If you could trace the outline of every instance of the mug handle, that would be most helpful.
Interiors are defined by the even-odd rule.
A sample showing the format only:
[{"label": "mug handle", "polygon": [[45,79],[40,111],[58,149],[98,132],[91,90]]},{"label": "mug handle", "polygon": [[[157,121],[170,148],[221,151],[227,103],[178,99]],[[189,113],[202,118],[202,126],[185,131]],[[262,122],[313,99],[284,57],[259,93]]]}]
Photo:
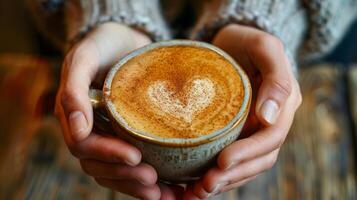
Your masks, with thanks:
[{"label": "mug handle", "polygon": [[109,134],[114,135],[114,131],[111,124],[110,119],[106,110],[103,97],[103,93],[101,90],[95,89],[90,89],[88,94],[93,108],[93,121],[94,119],[93,130],[96,132]]}]

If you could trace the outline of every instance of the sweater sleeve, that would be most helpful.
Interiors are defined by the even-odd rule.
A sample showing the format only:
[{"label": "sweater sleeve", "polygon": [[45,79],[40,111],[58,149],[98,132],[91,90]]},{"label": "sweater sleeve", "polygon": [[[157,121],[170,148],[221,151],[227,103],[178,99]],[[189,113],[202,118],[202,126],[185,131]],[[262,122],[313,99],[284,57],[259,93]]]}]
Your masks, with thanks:
[{"label": "sweater sleeve", "polygon": [[[231,23],[235,23],[253,26],[272,34],[280,38],[286,47],[288,56],[293,63],[297,60],[304,60],[318,57],[328,52],[335,46],[342,36],[348,26],[353,20],[356,14],[356,0],[260,0],[212,0],[206,1],[201,15],[196,25],[192,34],[192,38],[205,40],[207,41],[211,40],[217,31],[224,26]],[[338,12],[342,8],[346,11]]]},{"label": "sweater sleeve", "polygon": [[61,48],[76,41],[82,37],[93,28],[102,23],[109,22],[116,22],[130,26],[140,30],[148,34],[154,41],[166,39],[170,38],[170,33],[161,14],[161,10],[159,0],[79,0],[28,0],[28,4],[31,12],[34,17],[36,23],[41,31],[53,42],[59,47]]},{"label": "sweater sleeve", "polygon": [[304,0],[304,4],[307,10],[309,18],[309,29],[300,52],[300,57],[304,60],[309,60],[313,59],[318,58],[330,52],[338,43],[344,35],[346,31],[357,17],[357,0]]}]

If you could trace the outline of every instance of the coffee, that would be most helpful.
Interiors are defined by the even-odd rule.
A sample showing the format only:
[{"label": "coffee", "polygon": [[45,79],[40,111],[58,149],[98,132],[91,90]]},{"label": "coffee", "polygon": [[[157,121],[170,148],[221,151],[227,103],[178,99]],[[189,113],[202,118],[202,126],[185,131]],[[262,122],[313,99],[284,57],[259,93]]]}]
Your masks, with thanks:
[{"label": "coffee", "polygon": [[194,138],[211,133],[226,126],[234,117],[238,112],[242,104],[244,96],[244,90],[242,81],[237,71],[230,62],[220,55],[212,50],[200,47],[188,46],[169,46],[167,47],[160,47],[149,51],[135,57],[126,62],[116,73],[112,81],[111,88],[110,98],[114,105],[116,110],[122,117],[129,126],[135,130],[158,136],[164,138]]}]

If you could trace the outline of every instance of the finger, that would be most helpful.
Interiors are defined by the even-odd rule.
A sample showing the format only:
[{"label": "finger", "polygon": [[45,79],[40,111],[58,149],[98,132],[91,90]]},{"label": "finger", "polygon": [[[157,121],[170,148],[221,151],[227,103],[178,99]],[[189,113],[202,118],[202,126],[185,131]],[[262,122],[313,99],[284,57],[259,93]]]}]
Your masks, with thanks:
[{"label": "finger", "polygon": [[[125,26],[114,23],[105,23],[95,29],[81,42],[71,50],[66,58],[62,69],[60,90],[59,91],[57,101],[63,108],[65,117],[66,117],[70,132],[66,132],[71,135],[74,141],[80,141],[87,137],[92,128],[93,122],[92,110],[88,96],[88,89],[95,75],[99,75],[99,68],[106,69],[115,62],[122,56],[134,49],[150,43],[150,39],[148,37],[141,33]],[[105,73],[106,70],[100,70]],[[117,37],[119,35],[122,37]]]},{"label": "finger", "polygon": [[221,190],[213,191],[212,193],[208,193],[206,197],[202,197],[204,198],[207,198],[212,197],[221,193],[229,191],[233,189],[236,189],[241,186],[246,184],[257,177],[258,176],[254,176],[247,178],[235,183],[231,184],[228,185],[221,188],[219,189]]},{"label": "finger", "polygon": [[62,68],[60,88],[57,97],[57,102],[63,109],[64,119],[65,117],[69,130],[66,134],[70,134],[73,141],[81,141],[89,135],[93,124],[93,118],[92,109],[88,93],[91,82],[98,69],[98,56],[96,52],[94,44],[89,42],[85,42],[72,49],[66,58]]},{"label": "finger", "polygon": [[299,103],[295,103],[299,100],[298,93],[294,93],[288,100],[287,104],[292,106],[285,106],[282,111],[278,119],[278,123],[272,126],[261,129],[249,137],[237,141],[228,146],[222,150],[217,159],[217,163],[220,169],[224,170],[229,168],[229,167],[242,162],[247,161],[260,156],[265,155],[281,146],[285,140],[293,121],[294,115]]},{"label": "finger", "polygon": [[[294,78],[291,65],[286,57],[283,43],[276,37],[265,32],[247,26],[237,25],[235,24],[227,26],[220,31],[216,36],[213,43],[222,48],[227,50],[243,67],[251,78],[255,80],[257,76],[254,69],[258,69],[263,80],[259,90],[256,104],[257,117],[266,125],[270,125],[275,123],[281,109],[285,104],[292,91],[292,82]],[[239,43],[233,43],[229,41],[232,38],[236,39]]]},{"label": "finger", "polygon": [[141,154],[139,150],[130,144],[122,140],[118,137],[108,136],[104,136],[97,134],[92,134],[87,138],[81,142],[69,147],[70,150],[73,155],[80,159],[89,159],[112,163],[125,163],[131,166],[134,166],[140,163],[141,159]]},{"label": "finger", "polygon": [[[57,101],[56,99],[55,110],[55,114],[59,121],[61,125],[61,127],[60,125],[63,134],[64,140],[68,147],[73,146],[74,146],[75,142],[74,143],[72,135],[70,132],[66,117],[64,113],[63,108],[58,100]],[[57,95],[57,99],[58,99],[59,94],[58,96],[59,92]]]},{"label": "finger", "polygon": [[264,79],[259,89],[256,105],[257,116],[263,124],[268,125],[275,124],[278,117],[280,113],[281,109],[285,104],[287,100],[291,93],[291,84],[289,79],[285,78],[280,78],[269,76]]},{"label": "finger", "polygon": [[183,196],[183,200],[200,200],[200,198],[195,195],[193,191],[193,187],[192,186],[188,186],[186,189],[186,190]]},{"label": "finger", "polygon": [[166,200],[178,200],[183,198],[184,190],[184,188],[180,186],[172,185],[161,184],[160,182],[159,186],[161,191],[161,198],[159,199]]},{"label": "finger", "polygon": [[206,198],[210,196],[210,193],[205,190],[202,185],[202,180],[197,180],[194,184],[192,188],[193,194],[199,198],[201,199]]},{"label": "finger", "polygon": [[275,123],[279,115],[281,110],[285,105],[292,92],[294,77],[292,71],[292,67],[287,58],[282,42],[274,36],[264,33],[257,32],[255,35],[249,36],[252,44],[248,50],[248,54],[255,67],[257,67],[261,73],[262,79],[263,80],[259,89],[257,98],[256,107],[257,115],[261,122],[267,125],[270,125]]},{"label": "finger", "polygon": [[286,131],[281,129],[274,128],[261,130],[249,137],[235,142],[230,145],[223,150],[220,154],[217,161],[220,169],[224,170],[228,170],[233,166],[250,160],[265,154],[274,150],[280,147],[285,139],[286,135]]},{"label": "finger", "polygon": [[202,179],[202,185],[203,189],[209,193],[214,193],[224,187],[230,184],[233,184],[243,180],[252,176],[254,176],[266,170],[271,168],[276,162],[279,151],[279,149],[276,150],[268,154],[246,162],[244,162],[232,167],[231,169],[223,171],[217,168],[213,168],[206,173]]},{"label": "finger", "polygon": [[117,164],[107,163],[93,160],[82,159],[80,162],[82,169],[89,175],[98,178],[112,179],[116,179],[121,180],[121,179],[130,180],[135,180],[139,182],[144,185],[152,185],[156,183],[157,179],[157,175],[155,169],[149,165],[144,163],[140,163],[140,164],[134,167],[123,164]]},{"label": "finger", "polygon": [[157,185],[145,186],[137,182],[132,181],[116,180],[109,179],[95,178],[96,182],[100,185],[105,187],[110,188],[115,190],[129,195],[140,199],[160,199],[161,194],[160,189]]},{"label": "finger", "polygon": [[[235,189],[246,184],[251,181],[257,177],[257,175],[254,175],[254,176],[246,178],[242,180],[232,184],[230,184],[221,188],[222,189],[218,192],[221,193],[226,192],[230,190]],[[213,195],[219,194],[217,193]]]}]

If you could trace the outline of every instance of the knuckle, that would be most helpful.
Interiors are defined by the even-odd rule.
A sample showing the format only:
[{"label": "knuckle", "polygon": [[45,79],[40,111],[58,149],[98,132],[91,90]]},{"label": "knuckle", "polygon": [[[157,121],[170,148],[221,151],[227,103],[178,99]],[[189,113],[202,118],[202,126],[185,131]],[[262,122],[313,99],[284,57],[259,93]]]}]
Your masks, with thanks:
[{"label": "knuckle", "polygon": [[73,88],[70,84],[67,84],[65,85],[60,98],[61,105],[65,107],[69,105],[74,101],[76,101],[77,98],[78,100],[78,94]]},{"label": "knuckle", "polygon": [[277,149],[281,147],[285,141],[286,135],[287,133],[284,132],[280,130],[276,130],[278,131],[275,131],[273,137],[274,137],[273,140],[274,142],[273,143],[274,149]]},{"label": "knuckle", "polygon": [[266,169],[267,170],[273,168],[277,160],[277,154],[273,154],[269,156],[267,160]]},{"label": "knuckle", "polygon": [[227,32],[235,31],[238,27],[238,25],[236,24],[229,24],[223,28],[222,31],[224,32],[228,31]]},{"label": "knuckle", "polygon": [[149,178],[157,180],[155,179],[157,179],[157,175],[156,171],[152,166],[145,163],[141,163],[143,164],[138,165],[139,169],[143,170],[142,171],[145,176],[145,177],[149,177]]},{"label": "knuckle", "polygon": [[72,54],[73,50],[73,49],[69,51],[65,57],[63,62],[62,67],[69,67],[71,62],[72,62],[73,56],[73,52]]},{"label": "knuckle", "polygon": [[223,28],[219,30],[215,36],[214,35],[213,43],[217,44],[222,45],[224,46],[226,42],[225,43],[226,39],[224,38],[229,38],[236,33],[238,25],[234,24],[230,24],[223,27]]},{"label": "knuckle", "polygon": [[262,34],[259,34],[253,38],[254,42],[253,44],[255,44],[253,49],[256,49],[256,51],[265,53],[267,49],[276,49],[283,50],[284,48],[284,46],[280,39],[270,34],[264,33],[260,33]]},{"label": "knuckle", "polygon": [[[246,143],[248,144],[246,148],[250,148],[249,145],[261,146],[264,145],[265,141],[264,143],[264,138],[262,136],[258,136],[256,137],[251,137],[247,138],[252,142]],[[239,158],[239,162],[243,162],[244,160],[241,155]],[[242,153],[241,154],[242,156]]]},{"label": "knuckle", "polygon": [[81,45],[79,46],[77,46],[77,48],[72,49],[69,55],[70,55],[68,61],[71,62],[74,60],[72,59],[82,59],[82,58],[84,59],[86,57],[85,52],[86,52],[84,48],[83,49]]},{"label": "knuckle", "polygon": [[218,169],[212,169],[214,170],[209,170],[203,178],[202,181],[202,188],[207,192],[212,192],[214,188],[217,184],[217,183],[221,182],[221,177]]},{"label": "knuckle", "polygon": [[54,112],[54,116],[57,117],[58,120],[61,120],[61,117],[63,117],[63,112],[62,114],[63,107],[61,101],[61,92],[59,91],[56,96],[55,104],[53,114]]},{"label": "knuckle", "polygon": [[285,141],[284,138],[281,138],[279,141],[278,146],[279,148],[282,147]]},{"label": "knuckle", "polygon": [[69,68],[71,68],[82,67],[86,65],[86,69],[99,65],[98,54],[97,49],[95,43],[91,39],[87,39],[85,43],[81,43],[70,50],[70,51],[66,56],[63,65]]},{"label": "knuckle", "polygon": [[53,114],[54,114],[54,116],[58,119],[60,119],[60,109],[58,104],[56,101],[56,103]]},{"label": "knuckle", "polygon": [[125,168],[127,167],[121,166],[115,166],[117,167],[113,168],[113,173],[116,177],[120,178],[129,177],[135,176],[135,174],[133,174],[133,171],[129,171]]},{"label": "knuckle", "polygon": [[289,79],[284,78],[282,79],[277,80],[273,79],[271,81],[271,86],[275,92],[276,92],[280,95],[285,99],[289,97],[291,95],[292,91],[292,87],[291,83]]},{"label": "knuckle", "polygon": [[302,103],[303,99],[301,94],[302,93],[298,92],[297,99],[297,107],[300,107]]},{"label": "knuckle", "polygon": [[279,148],[283,145],[285,141],[285,137],[279,137],[278,139],[278,143],[277,148]]},{"label": "knuckle", "polygon": [[302,104],[303,100],[302,94],[299,86],[297,82],[297,108]]},{"label": "knuckle", "polygon": [[298,81],[295,79],[293,82],[294,97],[295,101],[294,100],[295,106],[295,110],[297,110],[301,105],[303,101],[303,97],[302,94]]}]

